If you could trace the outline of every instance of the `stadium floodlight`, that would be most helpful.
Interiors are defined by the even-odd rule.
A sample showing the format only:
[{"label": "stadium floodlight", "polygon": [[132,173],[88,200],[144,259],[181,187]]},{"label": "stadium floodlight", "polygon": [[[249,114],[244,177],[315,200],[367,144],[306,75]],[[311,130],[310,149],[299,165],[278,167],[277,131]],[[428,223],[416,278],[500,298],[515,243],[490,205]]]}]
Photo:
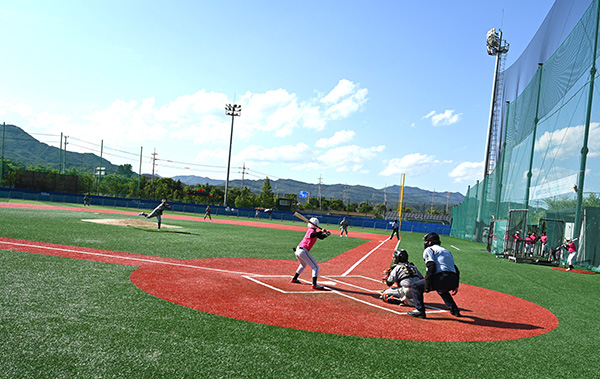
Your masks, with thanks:
[{"label": "stadium floodlight", "polygon": [[229,155],[228,160],[226,182],[225,186],[224,201],[224,206],[227,206],[228,187],[229,183],[230,167],[232,146],[232,142],[234,122],[234,118],[237,116],[241,116],[242,107],[238,104],[226,104],[225,107],[226,115],[230,116],[232,117],[231,126],[230,140],[229,147]]},{"label": "stadium floodlight", "polygon": [[500,108],[499,103],[501,97],[498,92],[502,91],[502,86],[497,83],[502,80],[501,73],[505,56],[509,49],[509,43],[502,39],[502,31],[492,28],[487,32],[486,37],[487,53],[491,56],[496,56],[496,61],[494,73],[494,78],[492,92],[492,97],[488,127],[487,139],[485,155],[485,159],[483,176],[484,178],[491,173],[495,164],[497,152],[498,136],[496,135],[500,129],[498,124]]}]

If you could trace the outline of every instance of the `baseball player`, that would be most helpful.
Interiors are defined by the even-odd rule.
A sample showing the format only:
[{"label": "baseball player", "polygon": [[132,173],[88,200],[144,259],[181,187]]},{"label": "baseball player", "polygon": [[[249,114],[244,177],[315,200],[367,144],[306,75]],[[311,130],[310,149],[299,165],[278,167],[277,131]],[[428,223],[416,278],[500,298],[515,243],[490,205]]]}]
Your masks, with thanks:
[{"label": "baseball player", "polygon": [[346,237],[348,237],[348,223],[345,217],[344,217],[340,223],[340,231],[341,229],[340,237],[343,237],[344,233],[346,234]]},{"label": "baseball player", "polygon": [[317,282],[319,267],[317,263],[310,253],[310,251],[316,242],[317,238],[322,240],[332,234],[328,231],[323,229],[324,230],[317,231],[319,224],[319,220],[313,217],[309,220],[308,229],[304,237],[296,249],[295,252],[296,257],[300,263],[292,280],[291,283],[301,283],[298,279],[299,276],[308,265],[312,270],[312,289],[319,290],[325,290],[325,287],[317,284]]},{"label": "baseball player", "polygon": [[167,209],[171,209],[171,206],[167,204],[167,200],[162,198],[162,202],[149,214],[148,214],[144,212],[139,213],[139,216],[143,216],[147,218],[157,217],[158,227],[158,231],[160,231],[162,215],[163,211]]},{"label": "baseball player", "polygon": [[459,285],[459,279],[460,273],[454,261],[452,254],[447,250],[440,246],[441,242],[438,233],[428,233],[423,238],[424,251],[423,256],[427,267],[425,278],[417,281],[413,285],[413,300],[415,309],[407,313],[410,316],[420,318],[426,318],[424,301],[423,300],[423,292],[428,292],[432,290],[436,290],[453,316],[457,317],[461,316],[460,311],[452,296],[457,293]]},{"label": "baseball player", "polygon": [[205,214],[203,220],[204,220],[208,217],[210,221],[212,221],[211,212],[210,206],[208,204],[205,210]]},{"label": "baseball player", "polygon": [[390,288],[382,292],[380,297],[384,302],[403,305],[414,305],[412,300],[413,296],[412,286],[414,282],[423,278],[423,276],[412,262],[408,262],[408,254],[406,250],[402,249],[393,251],[392,258],[393,265],[383,272],[382,282],[388,285]]},{"label": "baseball player", "polygon": [[565,244],[562,245],[563,248],[567,249],[569,254],[567,260],[567,262],[569,266],[566,270],[566,271],[570,271],[574,268],[573,266],[573,262],[577,255],[577,250],[574,241],[571,240],[567,238]]},{"label": "baseball player", "polygon": [[391,240],[393,237],[395,233],[399,241],[399,222],[396,218],[392,224],[392,233],[389,239]]}]

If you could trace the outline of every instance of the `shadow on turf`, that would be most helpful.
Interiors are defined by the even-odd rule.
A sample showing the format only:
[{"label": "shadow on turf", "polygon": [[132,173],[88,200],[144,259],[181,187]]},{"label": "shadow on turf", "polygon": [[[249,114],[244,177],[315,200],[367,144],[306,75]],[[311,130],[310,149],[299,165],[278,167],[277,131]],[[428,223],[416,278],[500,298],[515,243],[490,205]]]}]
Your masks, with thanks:
[{"label": "shadow on turf", "polygon": [[[483,318],[473,315],[467,313],[471,311],[461,308],[461,317],[445,317],[442,319],[458,321],[462,323],[475,325],[479,326],[500,328],[503,329],[530,330],[543,329],[540,326],[523,323],[519,323],[503,321],[499,320],[487,319]],[[446,309],[444,304],[433,304],[429,303],[428,305],[440,309]],[[435,318],[437,319],[441,319],[443,318]]]}]

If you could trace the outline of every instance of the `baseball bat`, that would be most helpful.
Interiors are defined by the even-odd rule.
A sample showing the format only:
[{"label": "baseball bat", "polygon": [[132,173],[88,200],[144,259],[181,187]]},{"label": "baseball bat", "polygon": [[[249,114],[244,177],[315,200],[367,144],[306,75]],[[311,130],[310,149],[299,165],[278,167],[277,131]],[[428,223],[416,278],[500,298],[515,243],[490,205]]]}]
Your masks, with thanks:
[{"label": "baseball bat", "polygon": [[303,221],[314,226],[318,229],[320,229],[324,231],[328,232],[327,230],[313,223],[308,219],[304,216],[298,212],[295,212],[294,215]]}]

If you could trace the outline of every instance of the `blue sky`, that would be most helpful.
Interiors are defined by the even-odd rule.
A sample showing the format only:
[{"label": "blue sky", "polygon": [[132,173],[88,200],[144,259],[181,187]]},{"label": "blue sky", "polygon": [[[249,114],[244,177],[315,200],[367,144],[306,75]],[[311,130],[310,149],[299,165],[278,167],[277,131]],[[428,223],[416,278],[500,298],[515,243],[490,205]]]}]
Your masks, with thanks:
[{"label": "blue sky", "polygon": [[501,28],[510,45],[506,68],[521,54],[551,8],[553,0],[521,1],[311,1],[293,2],[271,1],[0,1],[0,33],[3,37],[0,62],[0,122],[17,125],[44,142],[58,146],[61,132],[68,136],[67,150],[99,154],[101,140],[105,146],[104,157],[117,164],[130,163],[137,173],[141,147],[143,147],[142,172],[152,172],[151,154],[156,148],[156,171],[160,176],[195,175],[225,180],[232,118],[225,115],[224,105],[233,101],[242,105],[242,116],[235,118],[230,179],[241,179],[243,166],[246,179],[293,179],[312,183],[362,185],[380,188],[400,183],[402,173],[406,173],[406,185],[439,192],[448,191],[466,193],[467,187],[482,177],[494,65],[494,58],[486,55],[485,34],[491,27]]}]

